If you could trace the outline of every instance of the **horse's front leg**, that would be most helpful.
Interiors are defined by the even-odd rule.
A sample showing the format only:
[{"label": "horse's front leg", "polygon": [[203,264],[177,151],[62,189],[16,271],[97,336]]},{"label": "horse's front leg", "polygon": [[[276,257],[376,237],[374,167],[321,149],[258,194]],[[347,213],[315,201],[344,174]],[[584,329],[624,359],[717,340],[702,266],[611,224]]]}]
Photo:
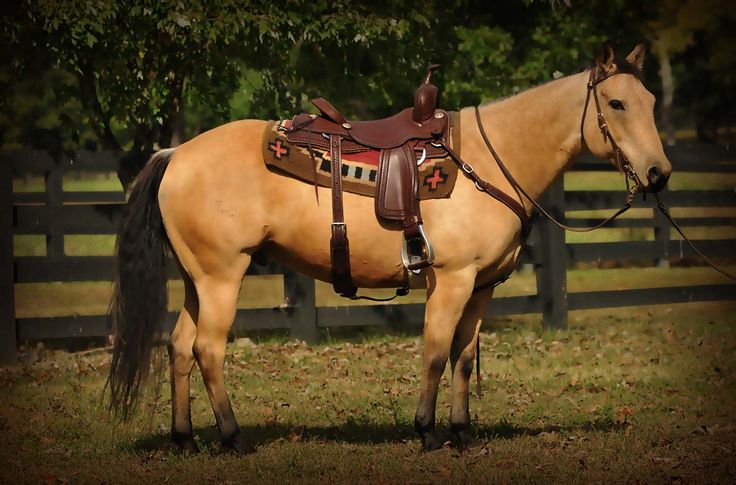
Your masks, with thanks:
[{"label": "horse's front leg", "polygon": [[456,330],[452,345],[450,360],[451,360],[452,378],[451,403],[449,424],[452,432],[455,436],[459,447],[464,447],[470,444],[474,439],[470,429],[469,396],[469,381],[473,371],[473,365],[475,360],[480,327],[488,305],[493,295],[493,288],[487,288],[480,291],[473,293],[465,308]]},{"label": "horse's front leg", "polygon": [[450,272],[435,270],[429,274],[428,296],[425,314],[423,364],[420,396],[414,425],[422,440],[422,451],[431,451],[439,448],[443,445],[437,439],[435,433],[435,413],[439,382],[444,370],[449,355],[454,334],[466,303],[471,296],[476,273],[475,268],[469,267],[461,271]]}]

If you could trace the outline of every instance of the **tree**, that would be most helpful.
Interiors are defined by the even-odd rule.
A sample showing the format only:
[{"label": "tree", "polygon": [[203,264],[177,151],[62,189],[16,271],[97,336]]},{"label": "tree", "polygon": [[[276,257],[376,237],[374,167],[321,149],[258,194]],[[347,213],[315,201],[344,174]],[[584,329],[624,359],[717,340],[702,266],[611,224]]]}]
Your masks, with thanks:
[{"label": "tree", "polygon": [[[171,0],[155,1],[90,1],[80,0],[61,2],[44,0],[36,2],[19,2],[5,9],[2,31],[3,51],[12,53],[6,78],[15,79],[54,66],[74,76],[75,84],[69,95],[82,102],[84,114],[74,113],[75,118],[86,117],[102,149],[126,149],[131,154],[123,161],[119,175],[125,187],[157,146],[169,146],[180,126],[184,102],[196,98],[196,104],[205,105],[223,121],[229,118],[229,100],[238,86],[244,64],[257,67],[275,64],[299,42],[336,41],[339,45],[345,38],[360,41],[380,37],[400,36],[404,28],[402,24],[346,2],[326,2],[216,1],[183,2]],[[279,80],[266,78],[273,86]]]}]

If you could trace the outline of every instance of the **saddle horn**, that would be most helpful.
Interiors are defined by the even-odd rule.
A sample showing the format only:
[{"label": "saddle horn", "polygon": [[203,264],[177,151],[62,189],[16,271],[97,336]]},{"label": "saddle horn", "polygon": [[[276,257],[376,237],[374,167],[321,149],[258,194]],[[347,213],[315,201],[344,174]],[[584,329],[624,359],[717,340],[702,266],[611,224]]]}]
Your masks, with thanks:
[{"label": "saddle horn", "polygon": [[439,89],[431,81],[433,71],[441,66],[438,64],[433,64],[429,66],[427,74],[415,93],[414,106],[412,113],[412,118],[414,122],[420,124],[429,120],[433,115],[438,105],[438,97]]}]

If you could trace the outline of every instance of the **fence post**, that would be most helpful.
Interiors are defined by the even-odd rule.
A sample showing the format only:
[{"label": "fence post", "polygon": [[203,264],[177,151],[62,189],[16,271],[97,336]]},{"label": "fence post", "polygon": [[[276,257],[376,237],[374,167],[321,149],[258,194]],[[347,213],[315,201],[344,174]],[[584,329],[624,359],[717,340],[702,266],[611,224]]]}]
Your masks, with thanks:
[{"label": "fence post", "polygon": [[[540,218],[538,226],[539,232],[536,245],[539,249],[540,259],[537,263],[537,292],[541,301],[543,320],[544,329],[567,329],[567,316],[568,304],[567,297],[566,276],[568,257],[565,241],[565,234],[563,230],[545,218]],[[557,220],[564,219],[565,205],[564,183],[561,178],[553,184],[542,199],[548,210]]]},{"label": "fence post", "polygon": [[301,340],[309,344],[314,344],[318,343],[320,338],[317,323],[316,298],[315,291],[315,283],[314,279],[287,268],[284,272],[284,283],[285,297],[289,306],[291,325],[291,338]]},{"label": "fence post", "polygon": [[11,364],[16,362],[16,346],[17,342],[14,297],[14,279],[15,281],[13,254],[13,199],[12,162],[9,158],[1,157],[0,162],[0,364]]},{"label": "fence post", "polygon": [[[62,172],[60,166],[60,161],[57,155],[54,166],[50,171],[45,173],[45,184],[47,205],[51,207],[63,205],[63,185]],[[64,235],[59,230],[56,224],[52,224],[48,229],[46,236],[46,247],[47,251],[46,256],[52,258],[64,257]]]},{"label": "fence post", "polygon": [[[669,244],[671,232],[669,222],[659,209],[656,202],[656,199],[652,197],[652,205],[654,214],[653,221],[655,239],[659,257],[656,261],[656,266],[663,268],[669,268],[670,264],[669,257]],[[663,193],[667,191],[667,187],[665,186],[662,191]]]}]

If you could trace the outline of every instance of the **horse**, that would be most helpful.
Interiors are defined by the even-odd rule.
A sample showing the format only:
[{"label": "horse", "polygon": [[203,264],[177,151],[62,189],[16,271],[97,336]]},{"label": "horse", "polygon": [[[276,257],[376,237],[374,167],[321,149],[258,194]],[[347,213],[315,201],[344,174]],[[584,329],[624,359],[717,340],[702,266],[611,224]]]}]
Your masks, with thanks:
[{"label": "horse", "polygon": [[[319,204],[312,185],[268,170],[259,147],[267,121],[239,120],[212,129],[179,146],[155,153],[135,180],[118,237],[116,273],[110,311],[115,333],[110,375],[111,407],[126,417],[134,410],[139,391],[149,371],[154,338],[166,313],[166,247],[172,251],[184,281],[185,301],[169,340],[172,417],[171,440],[183,452],[196,452],[190,413],[190,377],[195,361],[200,368],[223,446],[241,454],[253,451],[240,430],[224,384],[224,365],[228,333],[233,321],[241,282],[252,260],[265,256],[322,281],[330,281],[330,204]],[[624,58],[615,56],[612,48],[606,43],[591,69],[558,79],[501,100],[460,111],[460,143],[455,149],[475,173],[518,201],[529,216],[533,209],[529,199],[538,198],[586,149],[623,171],[622,160],[643,191],[656,192],[663,188],[671,172],[654,120],[655,98],[640,80],[646,50],[640,43]],[[449,427],[460,447],[473,441],[468,403],[469,385],[481,323],[493,294],[493,283],[513,271],[523,243],[520,218],[505,205],[481,191],[469,177],[459,177],[451,197],[421,202],[426,231],[435,248],[435,264],[424,271],[427,295],[423,334],[421,386],[414,426],[421,439],[422,450],[429,451],[443,446],[435,434],[435,416],[439,382],[449,359],[452,373]],[[363,288],[398,288],[406,285],[408,277],[401,260],[402,234],[382,228],[375,218],[373,198],[347,193],[343,196],[346,222],[350,228],[352,281]],[[517,183],[512,184],[494,160],[480,130],[490,133],[497,154]],[[592,72],[596,75],[595,109],[589,108]],[[524,187],[524,198],[515,190]]]}]

